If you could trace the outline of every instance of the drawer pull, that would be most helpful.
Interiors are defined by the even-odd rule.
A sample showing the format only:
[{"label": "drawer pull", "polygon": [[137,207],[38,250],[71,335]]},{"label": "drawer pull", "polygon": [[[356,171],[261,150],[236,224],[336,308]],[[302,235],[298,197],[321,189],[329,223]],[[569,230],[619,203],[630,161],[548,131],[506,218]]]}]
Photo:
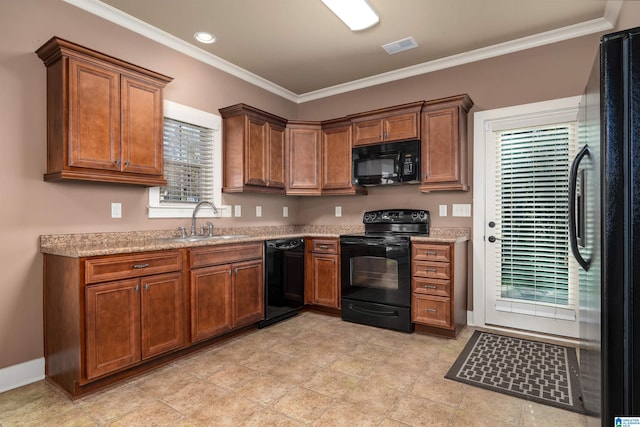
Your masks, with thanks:
[{"label": "drawer pull", "polygon": [[430,272],[434,273],[437,272],[437,269],[433,268],[425,268],[425,272]]},{"label": "drawer pull", "polygon": [[427,289],[437,289],[437,286],[433,285],[424,285],[424,288]]},{"label": "drawer pull", "polygon": [[433,251],[425,251],[424,254],[426,255],[433,256],[437,255],[437,252]]},{"label": "drawer pull", "polygon": [[327,245],[319,245],[318,247],[321,249],[329,249],[329,246]]},{"label": "drawer pull", "polygon": [[437,309],[429,308],[424,310],[426,311],[424,312],[431,313],[436,313],[437,311]]},{"label": "drawer pull", "polygon": [[150,265],[149,263],[146,263],[142,264],[135,264],[131,267],[134,269],[141,269],[149,267]]}]

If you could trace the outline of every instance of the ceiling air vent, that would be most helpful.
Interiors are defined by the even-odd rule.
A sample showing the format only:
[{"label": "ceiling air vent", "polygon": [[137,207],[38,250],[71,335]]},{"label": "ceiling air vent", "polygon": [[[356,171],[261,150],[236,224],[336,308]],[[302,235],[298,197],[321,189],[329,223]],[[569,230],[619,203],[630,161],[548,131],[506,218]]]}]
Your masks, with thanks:
[{"label": "ceiling air vent", "polygon": [[413,37],[408,37],[397,41],[395,41],[381,46],[389,55],[394,54],[414,48],[419,46]]}]

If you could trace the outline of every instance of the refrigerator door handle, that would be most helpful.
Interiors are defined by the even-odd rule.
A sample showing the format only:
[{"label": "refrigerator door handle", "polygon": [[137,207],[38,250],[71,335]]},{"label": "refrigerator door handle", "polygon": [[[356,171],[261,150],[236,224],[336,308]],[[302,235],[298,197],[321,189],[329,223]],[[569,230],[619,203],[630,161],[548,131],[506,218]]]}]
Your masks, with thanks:
[{"label": "refrigerator door handle", "polygon": [[585,145],[576,156],[574,160],[570,171],[569,188],[569,241],[572,253],[582,268],[586,271],[590,269],[591,259],[585,260],[579,251],[578,244],[577,227],[583,231],[583,224],[577,223],[585,220],[583,218],[584,208],[584,196],[580,200],[580,218],[576,218],[576,206],[577,182],[579,167],[580,163],[585,156],[590,156],[590,151],[588,145]]}]

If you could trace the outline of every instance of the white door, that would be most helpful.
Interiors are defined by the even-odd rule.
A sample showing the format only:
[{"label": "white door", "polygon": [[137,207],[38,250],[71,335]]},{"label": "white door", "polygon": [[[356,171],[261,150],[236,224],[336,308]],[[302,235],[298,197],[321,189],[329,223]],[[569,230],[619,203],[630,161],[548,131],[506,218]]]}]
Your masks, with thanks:
[{"label": "white door", "polygon": [[569,337],[578,337],[577,306],[577,268],[569,252],[567,219],[568,215],[568,172],[575,148],[575,122],[513,129],[487,130],[485,137],[485,164],[484,261],[485,324]]}]

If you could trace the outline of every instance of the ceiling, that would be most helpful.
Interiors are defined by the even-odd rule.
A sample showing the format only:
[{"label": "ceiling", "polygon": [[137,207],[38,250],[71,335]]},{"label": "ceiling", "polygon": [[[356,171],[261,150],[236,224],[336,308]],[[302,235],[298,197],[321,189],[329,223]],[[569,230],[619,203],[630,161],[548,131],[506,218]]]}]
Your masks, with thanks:
[{"label": "ceiling", "polygon": [[[622,2],[601,0],[367,0],[380,17],[380,23],[366,30],[353,33],[319,0],[64,0],[70,3],[152,38],[296,102],[301,102],[372,85],[583,35],[612,29]],[[411,36],[417,41],[418,48],[390,55],[380,46]],[[196,31],[209,31],[217,37],[216,43],[207,45],[196,42],[193,36]]]}]

